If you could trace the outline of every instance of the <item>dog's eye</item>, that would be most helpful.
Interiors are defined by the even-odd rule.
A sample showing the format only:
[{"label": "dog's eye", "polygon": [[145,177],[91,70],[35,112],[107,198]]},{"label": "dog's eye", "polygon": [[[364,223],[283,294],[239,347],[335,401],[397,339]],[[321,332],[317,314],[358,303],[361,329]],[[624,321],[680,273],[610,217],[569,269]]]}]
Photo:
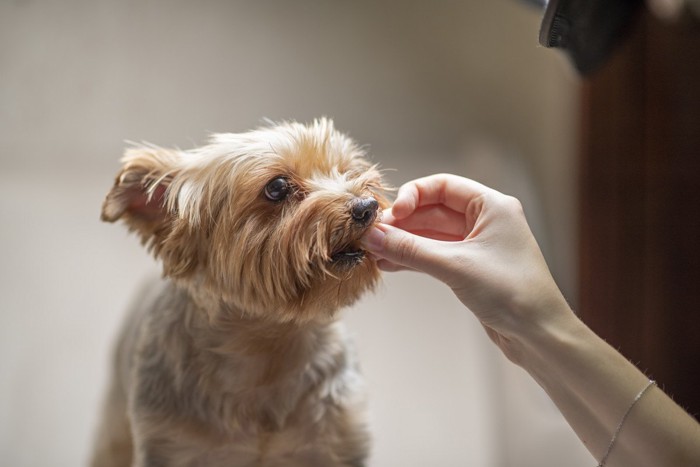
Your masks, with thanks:
[{"label": "dog's eye", "polygon": [[267,199],[271,201],[280,201],[284,199],[289,195],[290,191],[290,185],[287,179],[282,177],[271,180],[265,187],[264,193]]}]

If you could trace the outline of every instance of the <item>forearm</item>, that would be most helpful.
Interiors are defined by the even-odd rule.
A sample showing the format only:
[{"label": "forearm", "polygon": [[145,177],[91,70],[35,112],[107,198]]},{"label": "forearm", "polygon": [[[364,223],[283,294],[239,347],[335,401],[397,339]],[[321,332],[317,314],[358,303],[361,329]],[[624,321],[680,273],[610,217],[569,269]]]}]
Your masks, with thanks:
[{"label": "forearm", "polygon": [[[554,325],[542,328],[519,341],[520,365],[530,373],[547,392],[597,461],[602,458],[618,425],[637,395],[648,383],[648,378],[626,359],[596,335],[567,310]],[[620,432],[606,466],[647,466],[662,467],[700,465],[700,428],[695,420],[681,409],[659,389],[652,386],[632,408]]]}]

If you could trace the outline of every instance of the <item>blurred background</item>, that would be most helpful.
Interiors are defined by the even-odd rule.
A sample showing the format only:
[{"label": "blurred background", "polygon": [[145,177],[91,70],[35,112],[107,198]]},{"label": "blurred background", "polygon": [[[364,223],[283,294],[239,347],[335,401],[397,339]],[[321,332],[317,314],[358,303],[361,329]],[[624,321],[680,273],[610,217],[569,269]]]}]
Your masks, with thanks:
[{"label": "blurred background", "polygon": [[[582,82],[559,53],[539,47],[536,40],[543,11],[519,1],[323,0],[272,1],[88,0],[41,1],[7,0],[0,5],[0,294],[0,464],[16,466],[73,466],[86,464],[106,381],[110,349],[125,308],[138,284],[160,269],[124,227],[99,223],[100,203],[113,181],[126,140],[189,148],[203,144],[210,133],[245,131],[261,124],[263,118],[306,121],[326,115],[364,146],[395,186],[422,175],[445,171],[471,177],[520,198],[559,285],[573,305],[579,304],[579,169]],[[386,274],[381,290],[344,314],[357,343],[370,392],[374,446],[371,465],[377,467],[448,466],[589,466],[592,459],[538,386],[497,352],[473,318],[440,283],[413,273]]]}]

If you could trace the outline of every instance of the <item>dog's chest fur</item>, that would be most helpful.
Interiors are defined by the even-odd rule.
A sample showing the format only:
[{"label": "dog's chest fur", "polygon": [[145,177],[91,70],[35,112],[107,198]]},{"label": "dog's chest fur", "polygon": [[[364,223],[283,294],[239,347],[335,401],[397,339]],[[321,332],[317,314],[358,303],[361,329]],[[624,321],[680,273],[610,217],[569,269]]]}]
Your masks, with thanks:
[{"label": "dog's chest fur", "polygon": [[119,351],[125,388],[130,388],[129,401],[132,413],[139,418],[136,425],[161,434],[162,441],[135,449],[151,459],[144,459],[146,465],[224,465],[229,466],[272,465],[333,465],[337,450],[351,452],[367,442],[364,429],[355,418],[364,403],[362,383],[341,324],[337,322],[309,326],[266,324],[242,318],[212,324],[185,292],[172,284],[164,283],[132,313],[122,338]]}]

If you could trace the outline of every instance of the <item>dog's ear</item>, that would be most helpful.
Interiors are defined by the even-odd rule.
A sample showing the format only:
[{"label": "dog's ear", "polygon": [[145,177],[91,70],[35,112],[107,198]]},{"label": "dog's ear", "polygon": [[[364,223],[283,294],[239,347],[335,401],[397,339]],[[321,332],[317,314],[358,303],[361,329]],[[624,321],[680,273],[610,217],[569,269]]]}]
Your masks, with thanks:
[{"label": "dog's ear", "polygon": [[141,147],[128,150],[122,160],[123,166],[117,177],[114,185],[107,195],[102,208],[102,220],[109,222],[123,220],[131,230],[140,234],[142,241],[155,256],[162,259],[165,274],[174,277],[182,277],[194,270],[198,263],[196,233],[187,220],[178,216],[176,199],[178,194],[170,191],[172,181],[181,173],[182,152],[154,147]]},{"label": "dog's ear", "polygon": [[168,210],[173,208],[167,201],[166,196],[168,187],[178,170],[180,154],[176,151],[153,147],[141,147],[129,149],[122,160],[123,166],[116,179],[113,187],[107,195],[102,207],[101,219],[108,222],[114,222],[120,219],[124,220],[131,229],[140,233],[145,241],[172,215]]}]

